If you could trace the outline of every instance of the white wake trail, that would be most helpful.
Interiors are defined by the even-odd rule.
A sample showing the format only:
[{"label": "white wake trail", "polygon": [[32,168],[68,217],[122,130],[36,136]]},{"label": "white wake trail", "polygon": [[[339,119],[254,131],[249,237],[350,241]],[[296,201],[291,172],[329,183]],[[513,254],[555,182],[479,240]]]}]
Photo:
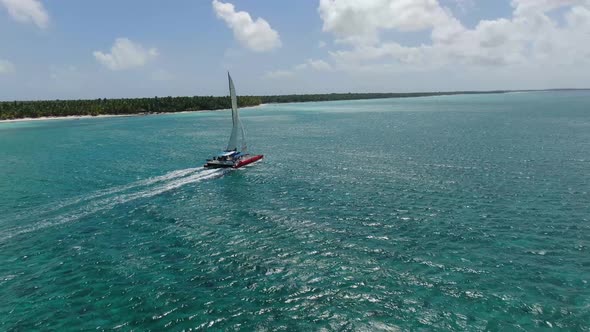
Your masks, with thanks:
[{"label": "white wake trail", "polygon": [[[171,172],[161,176],[135,182],[131,184],[104,190],[79,199],[77,202],[93,201],[81,208],[67,215],[40,222],[32,226],[28,227],[15,228],[4,231],[0,239],[0,243],[17,236],[28,233],[77,221],[85,217],[96,213],[114,208],[115,206],[127,203],[137,199],[152,197],[188,184],[196,183],[221,176],[232,170],[226,169],[218,169],[197,171],[202,168],[193,168]],[[141,190],[133,193],[121,194],[125,191],[138,188],[145,187]],[[119,194],[112,197],[103,197],[111,194]],[[62,204],[63,208],[74,204]]]},{"label": "white wake trail", "polygon": [[[52,203],[37,207],[38,215],[45,215],[80,203],[87,202],[106,196],[119,193],[140,187],[147,186],[161,182],[183,177],[202,169],[203,168],[191,168],[172,171],[163,175],[140,180],[129,184],[117,186],[97,191],[91,194],[71,198],[58,203]],[[13,220],[23,219],[22,215],[18,215],[9,217]],[[26,217],[31,217],[29,216],[23,216]]]}]

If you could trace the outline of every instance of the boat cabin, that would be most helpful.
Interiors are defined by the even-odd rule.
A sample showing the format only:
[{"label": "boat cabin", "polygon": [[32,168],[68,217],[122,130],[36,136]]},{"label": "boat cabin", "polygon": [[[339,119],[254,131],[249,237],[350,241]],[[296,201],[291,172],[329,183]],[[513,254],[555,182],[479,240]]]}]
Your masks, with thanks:
[{"label": "boat cabin", "polygon": [[232,161],[238,158],[242,155],[241,153],[234,150],[232,151],[225,151],[219,154],[213,158],[213,160],[226,161]]}]

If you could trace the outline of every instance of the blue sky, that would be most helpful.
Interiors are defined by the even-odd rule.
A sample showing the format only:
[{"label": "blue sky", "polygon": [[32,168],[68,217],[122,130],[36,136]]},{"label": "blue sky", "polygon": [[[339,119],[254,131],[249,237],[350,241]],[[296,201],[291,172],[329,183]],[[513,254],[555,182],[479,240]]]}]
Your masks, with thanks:
[{"label": "blue sky", "polygon": [[590,0],[312,0],[290,1],[262,0],[178,0],[165,2],[153,0],[86,0],[0,0],[0,39],[3,46],[0,50],[0,100],[95,98],[226,94],[225,72],[230,69],[240,94],[285,94],[289,93],[430,91],[574,87],[588,87],[587,78],[590,73],[590,47],[587,41],[590,30]]}]

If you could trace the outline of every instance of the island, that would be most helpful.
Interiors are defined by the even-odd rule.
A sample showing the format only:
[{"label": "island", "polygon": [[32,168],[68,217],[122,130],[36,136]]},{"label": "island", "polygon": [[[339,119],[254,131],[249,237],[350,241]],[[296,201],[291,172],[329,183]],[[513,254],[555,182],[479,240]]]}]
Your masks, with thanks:
[{"label": "island", "polygon": [[[87,100],[51,100],[29,101],[6,101],[0,102],[0,120],[5,120],[31,118],[80,116],[119,115],[130,115],[197,111],[227,109],[231,107],[230,100],[227,96],[194,96],[192,97],[159,97],[145,98],[111,99],[104,98]],[[346,93],[281,95],[267,96],[238,96],[238,104],[242,107],[249,107],[272,103],[315,102],[324,101],[394,98],[427,97],[434,96],[466,94],[490,94],[505,93],[510,91],[496,90],[498,91],[469,91],[435,92],[395,93]]]}]

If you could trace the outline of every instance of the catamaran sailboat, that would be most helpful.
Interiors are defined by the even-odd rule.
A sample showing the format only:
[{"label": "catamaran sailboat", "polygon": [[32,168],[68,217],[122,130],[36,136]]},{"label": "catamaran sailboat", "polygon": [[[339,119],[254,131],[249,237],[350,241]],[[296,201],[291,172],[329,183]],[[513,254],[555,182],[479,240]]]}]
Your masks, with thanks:
[{"label": "catamaran sailboat", "polygon": [[[228,72],[229,87],[232,111],[232,132],[226,150],[210,159],[209,158],[204,166],[206,168],[238,168],[256,162],[263,158],[263,155],[251,155],[247,153],[247,148],[244,129],[242,124],[239,118],[236,93],[234,85],[231,77]],[[241,149],[238,151],[238,136],[241,136]]]}]

